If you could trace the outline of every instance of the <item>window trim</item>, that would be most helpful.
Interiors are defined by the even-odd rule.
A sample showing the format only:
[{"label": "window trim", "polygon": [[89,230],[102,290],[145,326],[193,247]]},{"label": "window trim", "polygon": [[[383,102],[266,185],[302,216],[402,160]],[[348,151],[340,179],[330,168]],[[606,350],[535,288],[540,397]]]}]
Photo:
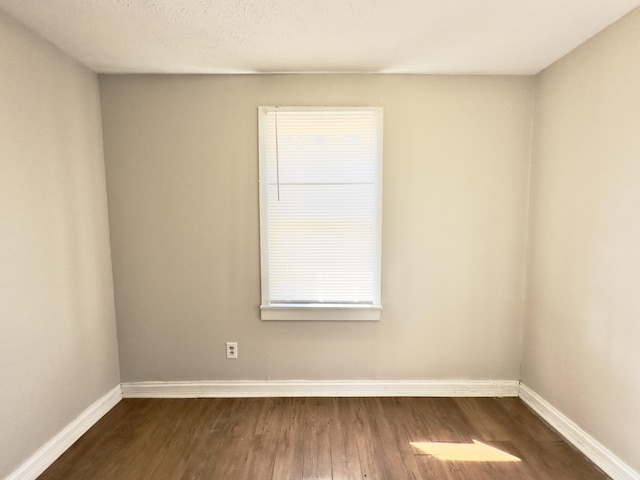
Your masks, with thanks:
[{"label": "window trim", "polygon": [[[375,106],[358,107],[338,106],[258,106],[259,165],[259,194],[260,230],[261,299],[260,312],[262,320],[311,321],[378,321],[381,317],[381,271],[382,243],[383,133],[383,107]],[[267,114],[276,111],[288,112],[303,111],[323,111],[371,111],[377,115],[376,148],[378,153],[377,176],[378,193],[376,197],[377,222],[374,228],[375,240],[375,259],[373,263],[373,270],[375,285],[371,304],[362,305],[340,304],[278,304],[270,303],[269,260],[269,238],[268,191],[268,177],[266,153],[266,126]]]}]

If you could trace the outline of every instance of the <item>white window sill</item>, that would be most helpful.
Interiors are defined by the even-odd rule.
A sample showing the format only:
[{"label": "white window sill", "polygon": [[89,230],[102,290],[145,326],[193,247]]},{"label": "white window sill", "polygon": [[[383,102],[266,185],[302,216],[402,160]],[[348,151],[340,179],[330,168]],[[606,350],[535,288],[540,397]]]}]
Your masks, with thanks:
[{"label": "white window sill", "polygon": [[261,305],[261,320],[307,321],[380,321],[382,306],[360,305],[332,305],[326,304],[320,305],[316,304],[304,305],[286,305],[279,304],[275,305]]}]

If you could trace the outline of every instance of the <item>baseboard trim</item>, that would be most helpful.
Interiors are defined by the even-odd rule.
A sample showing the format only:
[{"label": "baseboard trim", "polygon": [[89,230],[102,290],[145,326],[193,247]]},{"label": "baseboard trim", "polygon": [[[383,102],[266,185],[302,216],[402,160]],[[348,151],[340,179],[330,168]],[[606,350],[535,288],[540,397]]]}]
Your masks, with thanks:
[{"label": "baseboard trim", "polygon": [[615,480],[640,480],[640,474],[630,467],[604,446],[586,432],[534,391],[525,385],[521,383],[519,396],[528,406],[562,435],[565,439],[579,450],[607,474]]},{"label": "baseboard trim", "polygon": [[122,383],[122,394],[124,398],[232,398],[255,397],[368,397],[379,396],[383,397],[402,396],[467,397],[514,397],[518,395],[519,382],[515,380],[492,380],[482,381],[460,380],[426,381],[296,381],[208,381],[186,382],[140,382]]},{"label": "baseboard trim", "polygon": [[80,415],[55,436],[40,448],[4,480],[34,480],[40,475],[76,441],[122,399],[122,386],[118,385],[83,411]]}]

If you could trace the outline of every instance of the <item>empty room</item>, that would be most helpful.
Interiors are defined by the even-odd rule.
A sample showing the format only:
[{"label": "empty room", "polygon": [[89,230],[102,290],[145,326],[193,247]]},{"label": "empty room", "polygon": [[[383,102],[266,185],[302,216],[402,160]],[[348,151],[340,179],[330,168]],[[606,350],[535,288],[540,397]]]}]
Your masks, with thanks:
[{"label": "empty room", "polygon": [[104,479],[246,479],[640,480],[640,0],[542,0],[538,1],[300,0],[0,0],[0,381],[0,478],[5,480]]}]

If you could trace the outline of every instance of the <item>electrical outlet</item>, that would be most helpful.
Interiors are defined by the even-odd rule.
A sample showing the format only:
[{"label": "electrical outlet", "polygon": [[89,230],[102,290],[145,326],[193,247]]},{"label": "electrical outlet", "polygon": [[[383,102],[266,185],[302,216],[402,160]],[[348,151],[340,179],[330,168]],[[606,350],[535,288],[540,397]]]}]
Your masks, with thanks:
[{"label": "electrical outlet", "polygon": [[237,359],[238,357],[238,343],[236,342],[226,342],[226,358],[229,359]]}]

